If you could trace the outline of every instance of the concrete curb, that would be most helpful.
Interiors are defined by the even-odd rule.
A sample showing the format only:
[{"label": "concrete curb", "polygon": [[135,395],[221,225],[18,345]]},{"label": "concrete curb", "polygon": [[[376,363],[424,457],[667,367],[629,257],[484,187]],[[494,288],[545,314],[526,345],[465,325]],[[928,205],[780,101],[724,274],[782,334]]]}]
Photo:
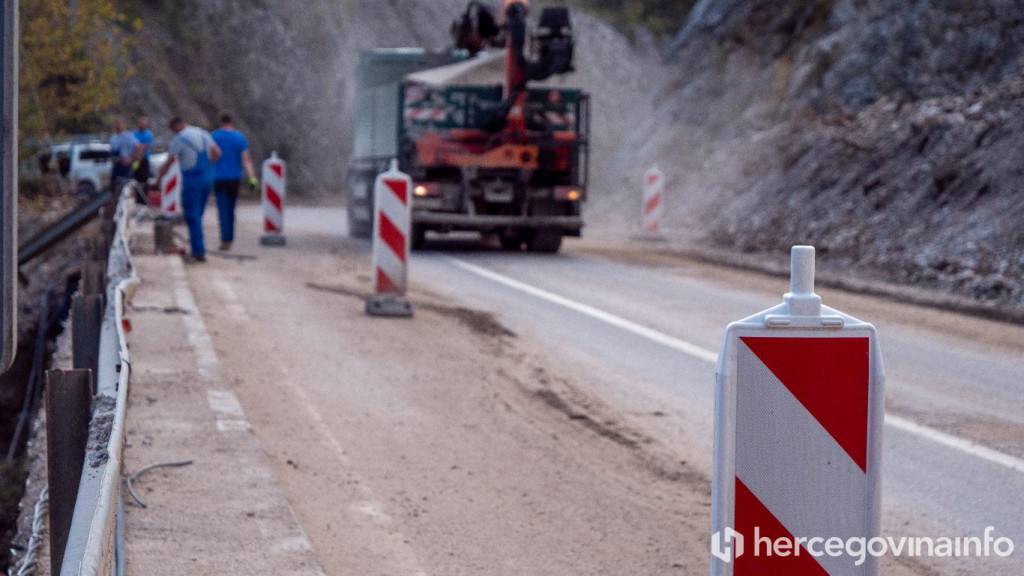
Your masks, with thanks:
[{"label": "concrete curb", "polygon": [[[958,296],[938,293],[917,288],[880,281],[855,280],[832,272],[826,269],[817,271],[817,281],[819,285],[848,292],[886,298],[894,301],[969,315],[985,319],[1024,326],[1024,310],[984,303]],[[764,255],[744,255],[711,248],[690,246],[686,247],[659,247],[653,251],[672,256],[681,257],[705,263],[724,266],[785,278],[789,277],[788,260],[784,258],[777,261],[766,259]]]}]

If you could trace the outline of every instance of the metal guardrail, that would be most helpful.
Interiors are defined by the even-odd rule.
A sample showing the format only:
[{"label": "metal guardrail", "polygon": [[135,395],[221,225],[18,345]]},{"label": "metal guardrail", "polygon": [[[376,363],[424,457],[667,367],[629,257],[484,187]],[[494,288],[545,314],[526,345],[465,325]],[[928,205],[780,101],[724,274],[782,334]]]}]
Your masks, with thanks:
[{"label": "metal guardrail", "polygon": [[125,434],[125,419],[131,367],[125,336],[126,328],[124,314],[126,302],[137,283],[131,258],[128,239],[129,213],[133,198],[133,189],[131,183],[122,189],[115,215],[115,233],[111,245],[107,268],[107,303],[101,327],[96,392],[78,493],[59,576],[106,576],[113,574],[118,556],[124,553],[116,545]]},{"label": "metal guardrail", "polygon": [[101,210],[113,200],[112,192],[104,191],[84,201],[71,210],[68,214],[50,226],[31,237],[18,247],[18,266],[24,265],[90,222],[99,214]]}]

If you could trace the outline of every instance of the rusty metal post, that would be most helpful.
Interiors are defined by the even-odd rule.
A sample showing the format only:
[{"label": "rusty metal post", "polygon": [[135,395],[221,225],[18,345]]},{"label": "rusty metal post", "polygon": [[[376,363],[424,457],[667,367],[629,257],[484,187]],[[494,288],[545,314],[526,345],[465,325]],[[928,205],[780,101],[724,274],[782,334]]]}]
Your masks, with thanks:
[{"label": "rusty metal post", "polygon": [[73,368],[92,370],[95,374],[98,370],[98,364],[101,329],[104,310],[102,294],[83,295],[79,293],[72,298],[72,346]]},{"label": "rusty metal post", "polygon": [[105,262],[100,261],[86,260],[81,266],[81,282],[80,293],[87,295],[104,295],[107,287],[106,276],[106,267]]},{"label": "rusty metal post", "polygon": [[93,384],[93,373],[88,370],[49,370],[46,376],[46,413],[48,484],[50,497],[49,512],[51,563],[51,574],[61,574],[61,567],[73,516],[85,455],[89,429]]}]

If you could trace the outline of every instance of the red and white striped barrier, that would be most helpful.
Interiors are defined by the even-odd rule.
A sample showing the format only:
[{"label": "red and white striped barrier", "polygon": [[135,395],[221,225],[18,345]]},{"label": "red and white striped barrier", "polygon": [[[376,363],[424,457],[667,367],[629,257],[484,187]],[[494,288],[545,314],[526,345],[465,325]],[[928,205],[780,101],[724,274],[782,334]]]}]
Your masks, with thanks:
[{"label": "red and white striped barrier", "polygon": [[284,206],[286,195],[286,164],[275,152],[262,164],[261,179],[261,201],[264,223],[264,234],[259,242],[264,245],[285,245],[285,239],[283,234],[284,214]]},{"label": "red and white striped barrier", "polygon": [[374,295],[368,300],[366,310],[370,315],[393,316],[409,316],[412,312],[411,304],[403,298],[407,290],[408,262],[411,245],[411,208],[413,184],[411,178],[398,170],[397,161],[393,159],[388,171],[377,176],[374,189],[374,229],[372,259],[374,286]]},{"label": "red and white striped barrier", "polygon": [[664,213],[665,175],[656,167],[651,167],[644,175],[642,214],[642,233],[649,235],[660,235],[662,225],[661,221]]},{"label": "red and white striped barrier", "polygon": [[[712,519],[712,576],[781,575],[872,576],[878,574],[878,559],[853,557],[846,543],[878,537],[880,517],[880,472],[882,429],[884,415],[882,362],[874,326],[824,306],[814,291],[814,248],[807,246],[793,247],[791,289],[780,305],[729,325],[717,372]],[[842,541],[843,553],[835,556],[828,549],[830,540]]]},{"label": "red and white striped barrier", "polygon": [[181,193],[183,184],[182,179],[182,174],[179,161],[176,157],[171,156],[170,160],[171,164],[169,169],[159,183],[160,195],[160,209],[163,214],[169,216],[175,216],[181,214]]}]

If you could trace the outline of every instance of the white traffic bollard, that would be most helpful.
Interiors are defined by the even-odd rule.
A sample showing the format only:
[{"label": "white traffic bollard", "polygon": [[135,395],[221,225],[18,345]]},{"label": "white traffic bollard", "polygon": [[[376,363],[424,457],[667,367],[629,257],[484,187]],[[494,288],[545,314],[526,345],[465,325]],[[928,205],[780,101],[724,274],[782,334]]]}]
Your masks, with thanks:
[{"label": "white traffic bollard", "polygon": [[163,215],[168,216],[177,216],[181,214],[181,194],[183,182],[180,164],[177,158],[172,156],[170,160],[171,164],[170,167],[161,180],[159,185],[160,193],[160,208]]},{"label": "white traffic bollard", "polygon": [[649,237],[660,237],[665,200],[665,176],[657,167],[653,167],[644,173],[642,213],[642,233]]},{"label": "white traffic bollard", "polygon": [[287,184],[286,175],[286,164],[275,152],[262,164],[261,177],[261,201],[264,224],[264,234],[260,240],[261,245],[283,246],[286,242],[283,232],[284,208]]},{"label": "white traffic bollard", "polygon": [[827,554],[825,544],[832,538],[855,544],[878,536],[880,525],[880,469],[884,405],[882,360],[874,326],[825,306],[814,292],[814,247],[797,245],[792,251],[791,289],[780,305],[729,325],[716,373],[711,570],[713,576],[757,574],[877,576],[878,558],[851,557],[847,547],[839,556]]},{"label": "white traffic bollard", "polygon": [[413,314],[411,303],[405,298],[408,274],[408,261],[411,245],[411,197],[413,185],[411,178],[398,170],[397,161],[392,160],[388,171],[377,176],[374,188],[374,229],[372,259],[374,282],[374,293],[366,303],[366,313],[375,316],[407,317]]}]

